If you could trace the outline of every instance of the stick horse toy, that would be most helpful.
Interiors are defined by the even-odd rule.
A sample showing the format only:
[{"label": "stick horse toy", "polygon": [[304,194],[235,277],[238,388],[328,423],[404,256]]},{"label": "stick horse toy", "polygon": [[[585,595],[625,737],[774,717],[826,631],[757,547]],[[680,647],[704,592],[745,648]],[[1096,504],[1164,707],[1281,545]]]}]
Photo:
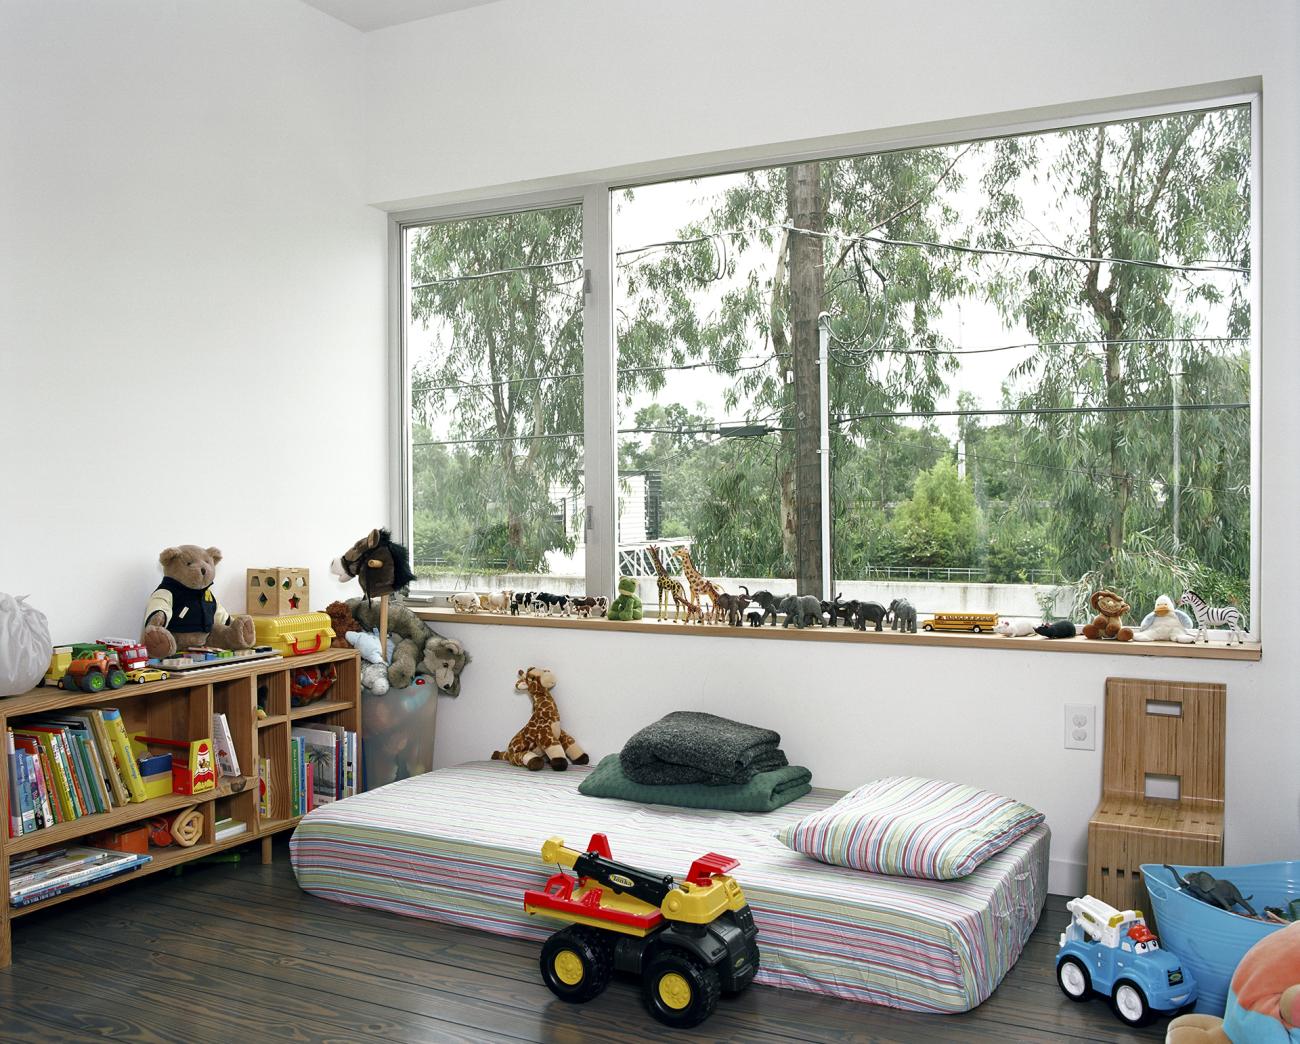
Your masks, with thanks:
[{"label": "stick horse toy", "polygon": [[409,553],[404,546],[392,540],[388,529],[374,529],[331,564],[331,571],[341,582],[356,577],[367,599],[380,598],[379,645],[382,654],[387,661],[388,612],[390,595],[407,587],[414,577],[409,564]]}]

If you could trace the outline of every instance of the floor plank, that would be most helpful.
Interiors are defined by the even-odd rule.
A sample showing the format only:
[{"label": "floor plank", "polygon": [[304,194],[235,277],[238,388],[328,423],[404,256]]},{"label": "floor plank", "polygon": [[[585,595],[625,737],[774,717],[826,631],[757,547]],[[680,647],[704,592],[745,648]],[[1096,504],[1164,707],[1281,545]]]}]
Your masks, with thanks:
[{"label": "floor plank", "polygon": [[[263,866],[248,852],[241,864],[204,865],[131,883],[24,918],[14,924],[14,966],[0,972],[0,1041],[72,1041],[100,1040],[222,1042],[238,1039],[312,1042],[459,1041],[617,1042],[659,1037],[658,1026],[643,1012],[636,983],[620,981],[587,1006],[570,1006],[553,999],[539,979],[536,944],[329,902],[298,890],[281,839],[273,865]],[[1018,963],[987,1003],[961,1016],[922,1015],[759,986],[724,1002],[704,1027],[674,1036],[693,1041],[787,1044],[798,1041],[920,1044],[1162,1040],[1164,1022],[1137,1032],[1120,1025],[1100,998],[1083,1005],[1070,1003],[1054,984],[1056,937],[1068,919],[1062,897],[1049,897],[1048,908]]]}]

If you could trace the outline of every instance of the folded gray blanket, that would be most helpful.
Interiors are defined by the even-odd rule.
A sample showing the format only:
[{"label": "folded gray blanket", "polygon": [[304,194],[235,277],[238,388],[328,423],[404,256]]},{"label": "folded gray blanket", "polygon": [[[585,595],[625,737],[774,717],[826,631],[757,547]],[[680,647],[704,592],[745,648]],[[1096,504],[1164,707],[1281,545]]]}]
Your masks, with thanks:
[{"label": "folded gray blanket", "polygon": [[775,732],[701,712],[677,711],[633,734],[620,753],[620,762],[627,777],[637,783],[652,785],[703,783],[713,785],[745,784],[758,773],[786,766],[789,760],[779,748],[780,736]]}]

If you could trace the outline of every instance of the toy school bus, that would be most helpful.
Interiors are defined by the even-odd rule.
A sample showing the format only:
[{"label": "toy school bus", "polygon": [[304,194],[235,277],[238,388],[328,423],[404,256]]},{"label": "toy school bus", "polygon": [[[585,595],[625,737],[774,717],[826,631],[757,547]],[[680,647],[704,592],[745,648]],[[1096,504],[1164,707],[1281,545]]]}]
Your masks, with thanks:
[{"label": "toy school bus", "polygon": [[963,631],[977,633],[993,630],[998,622],[998,615],[991,613],[937,613],[922,622],[922,629],[926,631]]}]

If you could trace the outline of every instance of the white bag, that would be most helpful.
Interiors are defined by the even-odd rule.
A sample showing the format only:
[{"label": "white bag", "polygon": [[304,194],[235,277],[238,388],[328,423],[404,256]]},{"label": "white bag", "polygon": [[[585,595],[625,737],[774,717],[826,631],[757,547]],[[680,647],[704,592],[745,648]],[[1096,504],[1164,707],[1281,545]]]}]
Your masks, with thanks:
[{"label": "white bag", "polygon": [[47,618],[38,610],[25,604],[26,596],[13,597],[0,591],[0,697],[23,694],[35,687],[41,680],[49,666],[52,650]]}]

